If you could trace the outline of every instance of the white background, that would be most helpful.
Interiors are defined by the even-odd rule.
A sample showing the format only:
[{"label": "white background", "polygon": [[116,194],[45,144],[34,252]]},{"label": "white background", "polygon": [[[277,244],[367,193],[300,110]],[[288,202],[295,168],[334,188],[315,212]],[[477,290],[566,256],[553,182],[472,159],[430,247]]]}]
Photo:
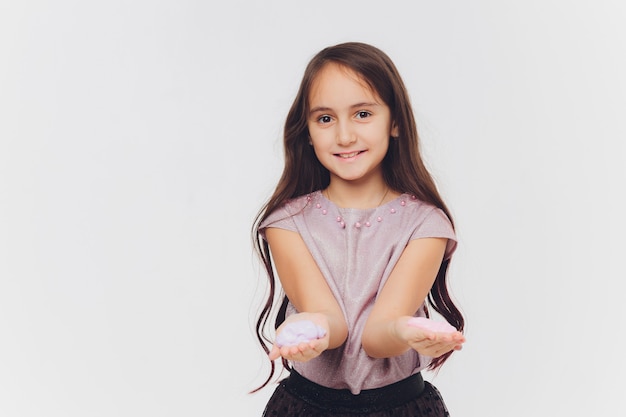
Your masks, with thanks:
[{"label": "white background", "polygon": [[453,416],[550,416],[625,415],[622,282],[626,276],[623,260],[626,112],[626,7],[622,1],[322,1],[312,2],[280,1],[4,1],[0,2],[0,416],[259,416],[272,389],[247,395],[265,376],[269,366],[253,338],[253,322],[264,280],[252,252],[250,229],[254,215],[273,189],[282,167],[281,129],[306,62],[322,47],[349,40],[365,41],[380,47],[395,61],[411,93],[423,142],[423,153],[456,220],[460,244],[450,274],[452,289],[467,318],[467,344],[437,375],[426,374],[441,390]]}]

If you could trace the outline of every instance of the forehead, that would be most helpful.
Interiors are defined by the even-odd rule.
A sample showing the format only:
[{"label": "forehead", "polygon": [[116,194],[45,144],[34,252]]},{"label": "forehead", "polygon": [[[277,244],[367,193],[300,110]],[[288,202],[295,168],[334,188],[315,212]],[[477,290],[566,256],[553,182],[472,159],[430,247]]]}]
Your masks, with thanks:
[{"label": "forehead", "polygon": [[318,105],[322,104],[329,105],[332,103],[340,104],[345,103],[353,104],[352,101],[366,100],[381,103],[377,93],[373,90],[362,76],[349,68],[335,63],[326,63],[314,78],[310,88],[308,100],[310,105]]}]

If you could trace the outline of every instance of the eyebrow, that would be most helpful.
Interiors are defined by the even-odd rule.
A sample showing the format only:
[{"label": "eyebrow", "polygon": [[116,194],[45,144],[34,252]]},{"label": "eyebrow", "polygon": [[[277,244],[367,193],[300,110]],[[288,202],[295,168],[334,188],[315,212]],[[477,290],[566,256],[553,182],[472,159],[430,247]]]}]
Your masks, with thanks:
[{"label": "eyebrow", "polygon": [[[362,102],[351,105],[350,108],[353,109],[363,107],[371,107],[380,106],[380,104],[375,102]],[[313,114],[319,112],[325,112],[331,110],[332,110],[332,108],[323,106],[318,106],[313,108],[312,108],[309,113],[309,114]]]}]

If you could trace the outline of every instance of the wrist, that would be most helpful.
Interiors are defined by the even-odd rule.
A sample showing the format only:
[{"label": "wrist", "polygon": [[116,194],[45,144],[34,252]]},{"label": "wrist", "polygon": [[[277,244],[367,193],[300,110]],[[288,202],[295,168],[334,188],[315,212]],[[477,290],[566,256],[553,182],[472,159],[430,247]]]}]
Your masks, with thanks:
[{"label": "wrist", "polygon": [[368,355],[374,358],[386,358],[400,355],[411,349],[405,336],[406,332],[402,330],[406,324],[407,318],[401,317],[396,318],[382,319],[375,322],[367,321],[362,337],[362,344],[363,348]]}]

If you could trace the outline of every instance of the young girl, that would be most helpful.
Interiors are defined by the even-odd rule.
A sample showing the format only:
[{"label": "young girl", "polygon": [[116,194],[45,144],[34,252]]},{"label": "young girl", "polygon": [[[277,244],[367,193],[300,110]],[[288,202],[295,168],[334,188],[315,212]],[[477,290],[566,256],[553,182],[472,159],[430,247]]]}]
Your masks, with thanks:
[{"label": "young girl", "polygon": [[[263,416],[444,416],[449,414],[437,389],[421,377],[420,370],[437,368],[464,343],[464,319],[447,292],[446,273],[456,243],[452,218],[420,156],[416,126],[407,91],[391,59],[379,49],[363,43],[344,43],[321,50],[309,63],[294,102],[288,114],[284,131],[285,167],[275,191],[257,217],[254,226],[254,241],[270,281],[270,294],[257,323],[257,337],[272,362],[271,374],[259,389],[267,385],[275,371],[274,360],[280,358],[291,374],[281,381],[267,405]],[[272,312],[277,285],[276,272],[285,295],[275,320],[276,338],[312,326],[316,332],[301,339],[272,344],[264,331]],[[423,317],[429,317],[426,302],[455,328],[435,330]],[[418,320],[426,322],[427,327],[413,324]]]}]

